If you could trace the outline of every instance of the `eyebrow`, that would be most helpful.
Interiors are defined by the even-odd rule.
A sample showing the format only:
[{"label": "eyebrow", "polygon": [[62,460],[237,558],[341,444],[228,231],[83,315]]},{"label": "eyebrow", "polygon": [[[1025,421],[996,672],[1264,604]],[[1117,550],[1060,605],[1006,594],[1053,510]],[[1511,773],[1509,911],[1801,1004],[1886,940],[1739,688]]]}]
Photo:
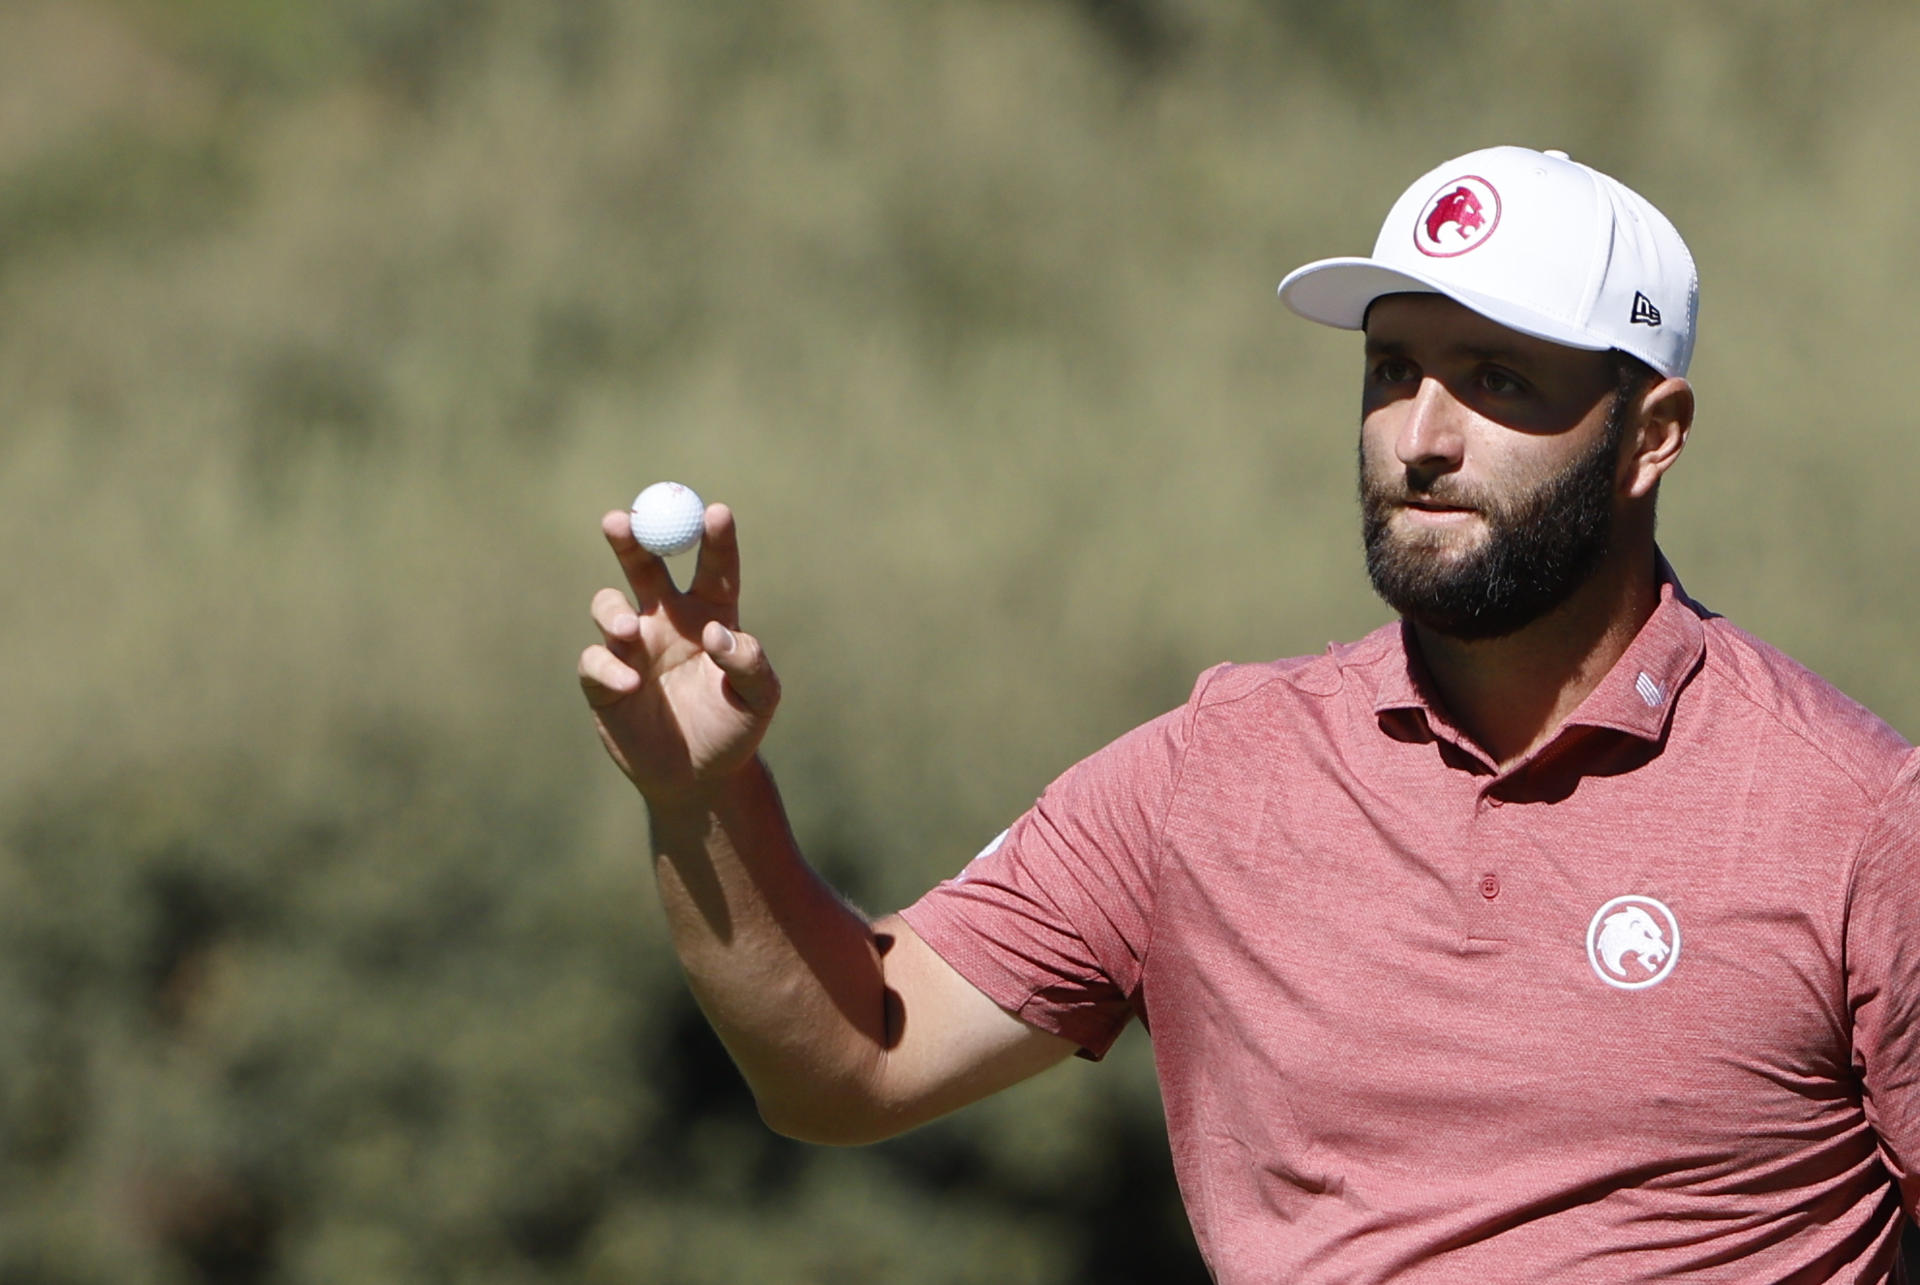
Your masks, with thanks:
[{"label": "eyebrow", "polygon": [[[1494,361],[1518,365],[1528,363],[1527,353],[1517,348],[1458,343],[1443,349],[1443,356],[1462,357],[1483,361]],[[1368,355],[1392,356],[1405,356],[1409,350],[1408,344],[1398,341],[1367,336],[1364,349]]]}]

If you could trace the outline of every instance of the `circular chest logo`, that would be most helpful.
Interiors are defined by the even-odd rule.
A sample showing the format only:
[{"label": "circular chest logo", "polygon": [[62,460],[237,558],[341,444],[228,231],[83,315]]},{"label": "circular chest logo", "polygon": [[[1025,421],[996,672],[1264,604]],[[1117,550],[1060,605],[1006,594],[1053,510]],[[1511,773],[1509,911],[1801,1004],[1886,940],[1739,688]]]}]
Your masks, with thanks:
[{"label": "circular chest logo", "polygon": [[1500,198],[1491,184],[1476,176],[1464,176],[1444,183],[1427,202],[1413,232],[1415,245],[1424,254],[1434,257],[1451,257],[1472,250],[1492,235],[1500,219]]},{"label": "circular chest logo", "polygon": [[1606,984],[1624,989],[1643,989],[1663,981],[1672,971],[1681,950],[1680,928],[1672,911],[1658,899],[1642,896],[1621,896],[1608,901],[1594,915],[1587,933],[1587,952],[1595,974]]}]

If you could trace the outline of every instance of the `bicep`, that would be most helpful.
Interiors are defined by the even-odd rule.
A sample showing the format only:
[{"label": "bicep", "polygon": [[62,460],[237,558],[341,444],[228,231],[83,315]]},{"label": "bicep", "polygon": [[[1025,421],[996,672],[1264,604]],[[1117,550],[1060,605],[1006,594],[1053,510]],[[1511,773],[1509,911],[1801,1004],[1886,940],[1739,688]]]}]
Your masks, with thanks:
[{"label": "bicep", "polygon": [[872,924],[889,1011],[885,1036],[864,1069],[881,1136],[907,1129],[998,1091],[1059,1063],[1081,1048],[1101,1054],[1129,1018],[1152,913],[1150,862],[1186,744],[1186,714],[1178,710],[1133,730],[1061,776],[1003,838],[974,860],[965,879],[944,882],[908,911],[939,940],[967,939],[979,944],[1000,996],[1025,995],[1042,1028],[1005,1010],[936,952],[899,914]]},{"label": "bicep", "polygon": [[873,925],[876,938],[883,943],[882,965],[889,1009],[888,1036],[876,1069],[878,1088],[895,1131],[910,1128],[999,1091],[1063,1061],[1078,1049],[1076,1043],[1031,1025],[1003,1009],[946,962],[898,915],[889,915]]}]

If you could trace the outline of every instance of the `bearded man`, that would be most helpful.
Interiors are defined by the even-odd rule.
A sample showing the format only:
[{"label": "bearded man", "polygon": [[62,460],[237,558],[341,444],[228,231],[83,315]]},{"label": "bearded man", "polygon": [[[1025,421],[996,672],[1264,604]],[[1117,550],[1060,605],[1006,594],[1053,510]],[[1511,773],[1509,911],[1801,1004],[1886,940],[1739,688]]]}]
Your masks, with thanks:
[{"label": "bearded man", "polygon": [[1359,480],[1369,575],[1402,620],[1321,656],[1209,670],[1186,703],[1077,764],[965,870],[901,913],[869,923],[803,864],[756,749],[779,695],[759,641],[737,629],[738,555],[730,513],[711,507],[699,570],[682,594],[614,512],[603,523],[638,603],[609,588],[594,599],[603,640],[582,655],[581,680],[611,754],[648,800],[660,890],[692,987],[777,1130],[840,1144],[895,1134],[1076,1054],[1098,1059],[1132,1018],[1150,1028],[1181,1191],[1208,1267],[1220,1281],[1884,1281],[1920,1189],[1919,753],[1862,707],[1690,599],[1654,543],[1655,497],[1693,425],[1694,263],[1670,222],[1635,192],[1562,154],[1497,147],[1452,160],[1414,182],[1390,212],[1371,256],[1308,264],[1281,283],[1281,299],[1308,319],[1366,332]]}]

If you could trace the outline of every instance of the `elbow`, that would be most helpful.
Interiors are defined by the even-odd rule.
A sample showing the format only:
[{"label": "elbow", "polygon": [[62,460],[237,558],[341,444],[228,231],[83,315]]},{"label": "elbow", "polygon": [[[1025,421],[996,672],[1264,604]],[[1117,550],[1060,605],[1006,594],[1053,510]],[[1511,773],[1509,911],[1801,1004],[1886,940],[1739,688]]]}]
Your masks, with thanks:
[{"label": "elbow", "polygon": [[763,1123],[774,1132],[791,1139],[812,1144],[839,1147],[862,1146],[892,1138],[910,1129],[916,1122],[900,1114],[887,1111],[879,1104],[864,1100],[827,1099],[824,1095],[800,1099],[776,1099],[767,1095],[756,1095],[756,1105]]}]

